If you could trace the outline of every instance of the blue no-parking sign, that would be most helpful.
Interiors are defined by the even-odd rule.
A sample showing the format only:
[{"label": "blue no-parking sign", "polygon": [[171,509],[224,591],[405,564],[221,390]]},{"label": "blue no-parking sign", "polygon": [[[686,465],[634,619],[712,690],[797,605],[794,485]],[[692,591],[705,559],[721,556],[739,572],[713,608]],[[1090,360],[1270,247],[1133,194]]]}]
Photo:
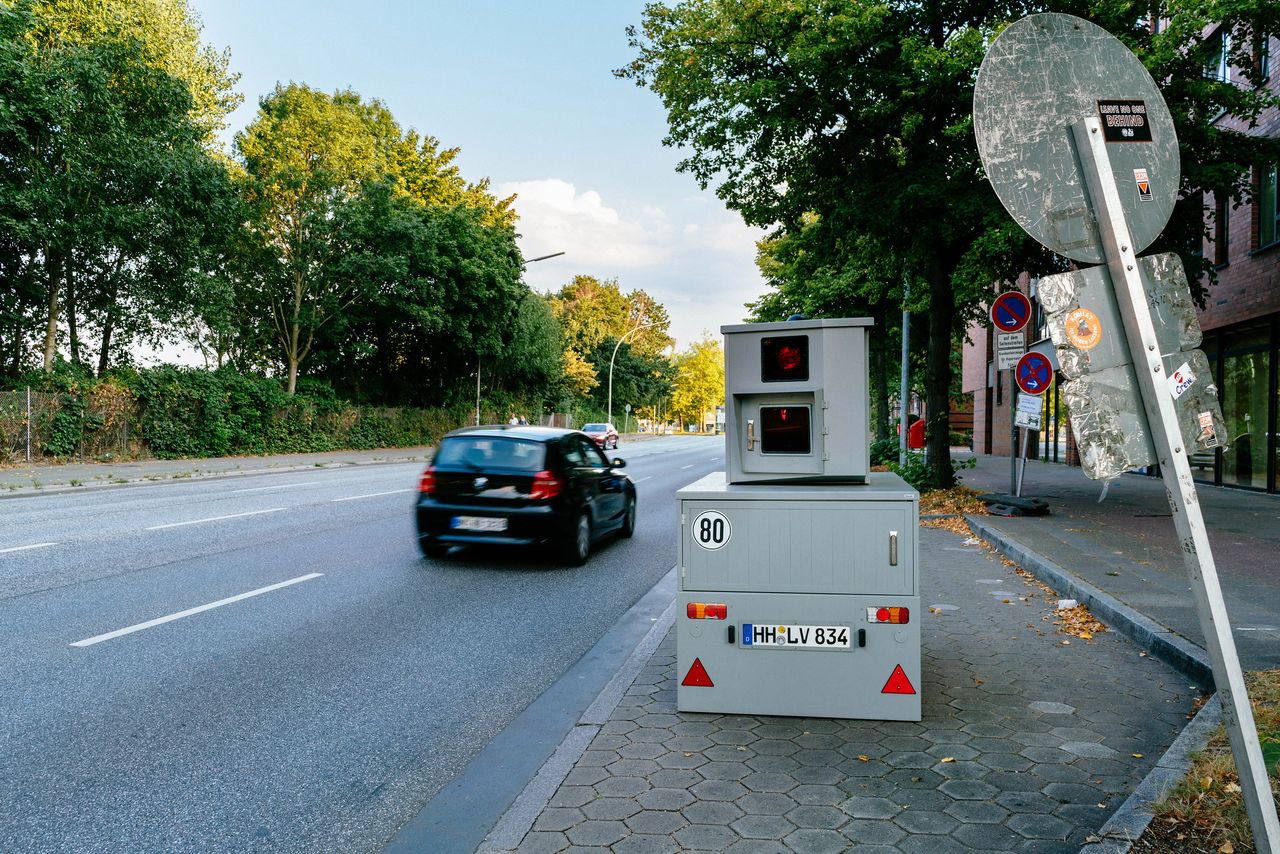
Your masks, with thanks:
[{"label": "blue no-parking sign", "polygon": [[1011,291],[1000,294],[993,303],[990,310],[990,317],[998,330],[1008,333],[1020,331],[1028,323],[1031,313],[1031,305],[1029,299],[1019,291]]},{"label": "blue no-parking sign", "polygon": [[1026,354],[1020,359],[1015,369],[1015,379],[1020,389],[1027,394],[1036,395],[1043,394],[1049,387],[1053,372],[1051,365],[1047,357],[1035,351]]}]

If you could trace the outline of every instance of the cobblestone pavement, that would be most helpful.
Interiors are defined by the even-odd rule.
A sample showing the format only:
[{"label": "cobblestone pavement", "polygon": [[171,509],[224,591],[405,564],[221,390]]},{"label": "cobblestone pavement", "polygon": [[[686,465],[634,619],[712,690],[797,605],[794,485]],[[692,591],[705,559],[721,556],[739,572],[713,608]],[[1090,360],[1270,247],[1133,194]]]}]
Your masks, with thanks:
[{"label": "cobblestone pavement", "polygon": [[922,529],[923,719],[921,723],[858,721],[681,713],[676,712],[675,635],[681,616],[521,841],[519,852],[600,851],[655,852],[687,850],[836,852],[1075,851],[1124,800],[1181,730],[1197,690],[1183,677],[1113,632],[1070,640],[1045,619],[1057,604],[995,557],[943,530]]}]

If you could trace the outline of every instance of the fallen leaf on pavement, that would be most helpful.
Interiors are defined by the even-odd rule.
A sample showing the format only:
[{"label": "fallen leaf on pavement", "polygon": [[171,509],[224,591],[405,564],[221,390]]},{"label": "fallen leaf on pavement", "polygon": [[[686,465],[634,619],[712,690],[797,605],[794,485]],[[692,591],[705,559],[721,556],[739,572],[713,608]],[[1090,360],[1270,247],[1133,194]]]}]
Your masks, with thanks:
[{"label": "fallen leaf on pavement", "polygon": [[1138,759],[1144,758],[1144,754],[1140,753],[1132,753],[1131,756]]},{"label": "fallen leaf on pavement", "polygon": [[858,755],[858,757],[859,761],[864,762],[869,762],[869,757],[866,755]]}]

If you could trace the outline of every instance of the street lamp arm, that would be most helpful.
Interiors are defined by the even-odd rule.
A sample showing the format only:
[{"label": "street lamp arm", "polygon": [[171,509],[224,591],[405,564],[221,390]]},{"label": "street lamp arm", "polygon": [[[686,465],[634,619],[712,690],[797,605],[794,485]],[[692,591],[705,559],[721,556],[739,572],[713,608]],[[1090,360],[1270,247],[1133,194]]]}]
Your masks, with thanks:
[{"label": "street lamp arm", "polygon": [[625,333],[617,342],[610,360],[608,386],[608,422],[612,425],[612,382],[614,363],[618,351],[621,345],[627,338],[643,329],[658,325],[663,321],[653,321],[648,323],[639,325]]}]

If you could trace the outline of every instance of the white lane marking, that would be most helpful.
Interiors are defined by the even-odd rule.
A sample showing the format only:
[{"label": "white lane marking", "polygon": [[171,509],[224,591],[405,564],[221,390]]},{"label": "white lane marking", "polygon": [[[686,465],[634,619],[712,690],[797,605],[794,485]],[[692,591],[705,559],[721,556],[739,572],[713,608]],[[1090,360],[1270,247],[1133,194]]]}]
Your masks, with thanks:
[{"label": "white lane marking", "polygon": [[260,487],[231,490],[226,494],[234,494],[250,492],[270,490],[313,485],[320,483],[319,481],[310,481],[308,482],[298,482]]},{"label": "white lane marking", "polygon": [[0,549],[0,554],[47,547],[59,544],[55,542],[45,542],[43,543],[39,543],[21,546]]},{"label": "white lane marking", "polygon": [[339,502],[374,497],[410,492],[414,490],[409,488],[353,496],[331,499],[331,502]]},{"label": "white lane marking", "polygon": [[681,467],[681,470],[685,470],[693,467],[694,464],[690,464]]},{"label": "white lane marking", "polygon": [[718,456],[714,456],[710,458],[707,458],[711,461],[717,461],[721,458]]},{"label": "white lane marking", "polygon": [[282,511],[286,508],[278,507],[277,508],[211,517],[147,527],[145,530],[152,531],[208,522],[244,517]]},{"label": "white lane marking", "polygon": [[638,483],[646,481],[652,478],[652,476],[646,476],[636,480],[635,482]]},{"label": "white lane marking", "polygon": [[311,573],[302,576],[247,592],[124,628],[71,643],[72,647],[86,647],[173,621],[189,616],[306,581],[321,577],[324,573]]}]

